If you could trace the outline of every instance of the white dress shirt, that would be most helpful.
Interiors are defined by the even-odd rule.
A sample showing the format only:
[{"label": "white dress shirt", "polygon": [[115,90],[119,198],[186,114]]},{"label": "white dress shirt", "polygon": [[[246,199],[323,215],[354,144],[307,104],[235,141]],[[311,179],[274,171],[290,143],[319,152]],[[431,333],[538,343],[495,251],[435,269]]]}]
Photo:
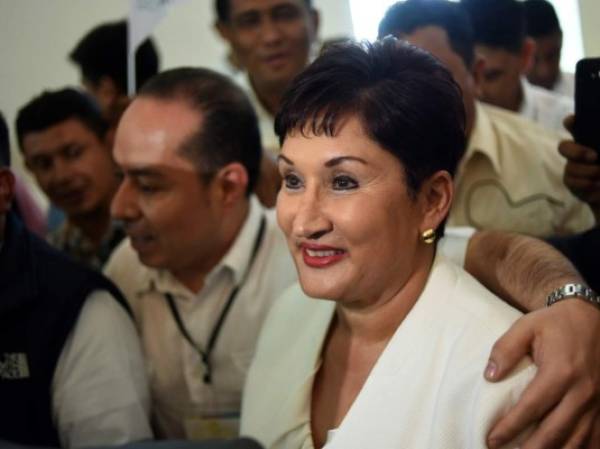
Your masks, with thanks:
[{"label": "white dress shirt", "polygon": [[149,422],[150,404],[148,388],[139,341],[132,319],[120,304],[105,291],[94,291],[84,304],[74,328],[64,345],[55,370],[52,385],[53,418],[57,428],[62,447],[70,448],[83,446],[112,445],[153,438]]},{"label": "white dress shirt", "polygon": [[531,120],[546,128],[552,129],[564,133],[566,133],[563,123],[564,118],[574,113],[574,101],[572,97],[567,97],[552,91],[531,84],[523,77],[521,81],[523,92],[523,100],[519,112],[522,116]]},{"label": "white dress shirt", "polygon": [[[212,418],[222,423],[229,418],[234,422],[239,416],[242,388],[262,323],[272,303],[296,278],[296,271],[282,234],[277,226],[274,211],[267,211],[252,196],[248,217],[230,250],[207,277],[201,292],[191,292],[166,271],[142,266],[127,239],[115,252],[107,264],[106,273],[121,289],[132,306],[142,341],[151,388],[155,421],[159,435],[174,438],[206,438],[207,427],[216,426]],[[226,318],[210,358],[212,369],[212,383],[206,384],[203,379],[205,370],[200,357],[180,332],[165,298],[166,292],[172,295],[186,328],[200,347],[206,348],[209,337],[228,297],[249,267],[249,273]],[[264,237],[250,268],[251,254],[263,215],[266,223]]]},{"label": "white dress shirt", "polygon": [[[492,384],[484,380],[483,375],[492,345],[521,314],[495,297],[460,268],[438,256],[435,261],[424,290],[383,351],[338,428],[328,436],[327,449],[395,449],[399,448],[462,449],[484,449],[486,435],[494,422],[514,404],[535,373],[535,367],[529,359],[521,364],[506,380]],[[321,362],[322,347],[335,312],[335,302],[308,298],[296,283],[277,301],[267,319],[259,341],[244,393],[241,434],[258,439],[267,449],[313,449],[310,421],[310,407],[313,381]],[[518,448],[518,442],[512,442],[507,448]]]}]

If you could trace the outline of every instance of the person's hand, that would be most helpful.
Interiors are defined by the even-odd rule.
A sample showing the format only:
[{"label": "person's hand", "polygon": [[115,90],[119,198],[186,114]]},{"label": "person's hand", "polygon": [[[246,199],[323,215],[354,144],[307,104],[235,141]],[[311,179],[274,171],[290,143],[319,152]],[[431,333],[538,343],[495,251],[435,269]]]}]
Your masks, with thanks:
[{"label": "person's hand", "polygon": [[490,356],[490,363],[486,371],[486,378],[491,381],[498,381],[504,378],[526,354],[530,354],[539,371],[515,406],[496,423],[488,435],[488,448],[495,449],[510,441],[532,424],[539,423],[520,449],[587,448],[600,449],[600,310],[582,300],[569,298],[547,308],[536,311],[522,317],[496,342]]},{"label": "person's hand", "polygon": [[[559,145],[559,153],[567,159],[564,175],[564,183],[572,193],[583,201],[589,204],[593,211],[597,222],[600,223],[600,171],[599,154],[591,148],[579,144],[572,140],[564,140]],[[572,130],[574,116],[569,116],[564,122],[567,129]]]}]

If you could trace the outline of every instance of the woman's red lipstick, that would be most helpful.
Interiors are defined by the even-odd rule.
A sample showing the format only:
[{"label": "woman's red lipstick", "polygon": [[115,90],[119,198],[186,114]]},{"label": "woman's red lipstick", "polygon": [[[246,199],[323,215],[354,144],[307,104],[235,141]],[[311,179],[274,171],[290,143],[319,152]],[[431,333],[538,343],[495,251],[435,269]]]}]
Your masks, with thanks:
[{"label": "woman's red lipstick", "polygon": [[345,257],[346,251],[341,249],[323,245],[312,244],[306,243],[302,243],[300,246],[302,253],[304,263],[310,267],[317,268],[326,268],[338,262]]}]

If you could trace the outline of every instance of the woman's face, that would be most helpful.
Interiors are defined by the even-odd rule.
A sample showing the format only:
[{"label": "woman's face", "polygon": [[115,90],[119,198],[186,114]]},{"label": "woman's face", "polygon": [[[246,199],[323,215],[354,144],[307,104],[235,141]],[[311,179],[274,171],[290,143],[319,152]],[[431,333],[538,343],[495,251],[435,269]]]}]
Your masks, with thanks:
[{"label": "woman's face", "polygon": [[402,165],[397,158],[366,136],[358,119],[352,117],[346,120],[335,137],[309,135],[307,138],[297,131],[286,138],[278,163],[283,183],[277,202],[277,214],[279,225],[285,234],[298,271],[300,282],[305,293],[312,297],[337,300],[348,306],[370,304],[390,298],[402,288],[413,273],[425,264],[428,270],[426,252],[432,257],[433,249],[419,241],[426,224],[426,212],[421,192],[415,199],[408,196]]}]

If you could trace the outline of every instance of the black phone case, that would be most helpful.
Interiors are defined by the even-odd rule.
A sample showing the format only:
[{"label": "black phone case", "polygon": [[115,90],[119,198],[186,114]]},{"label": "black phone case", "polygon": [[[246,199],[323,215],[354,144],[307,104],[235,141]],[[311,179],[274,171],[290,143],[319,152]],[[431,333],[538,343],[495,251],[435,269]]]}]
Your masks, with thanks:
[{"label": "black phone case", "polygon": [[579,61],[576,66],[575,87],[575,119],[573,131],[574,137],[576,142],[594,149],[600,153],[600,58],[587,58]]}]

